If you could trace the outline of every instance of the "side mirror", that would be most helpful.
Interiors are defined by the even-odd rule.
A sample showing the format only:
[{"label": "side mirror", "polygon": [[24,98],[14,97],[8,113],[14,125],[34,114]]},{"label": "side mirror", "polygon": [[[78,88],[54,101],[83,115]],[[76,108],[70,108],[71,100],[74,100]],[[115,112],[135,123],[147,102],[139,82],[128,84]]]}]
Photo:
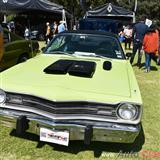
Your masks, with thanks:
[{"label": "side mirror", "polygon": [[127,60],[128,59],[133,55],[131,54],[133,53],[130,52],[126,53]]},{"label": "side mirror", "polygon": [[41,50],[43,53],[46,47],[42,47]]}]

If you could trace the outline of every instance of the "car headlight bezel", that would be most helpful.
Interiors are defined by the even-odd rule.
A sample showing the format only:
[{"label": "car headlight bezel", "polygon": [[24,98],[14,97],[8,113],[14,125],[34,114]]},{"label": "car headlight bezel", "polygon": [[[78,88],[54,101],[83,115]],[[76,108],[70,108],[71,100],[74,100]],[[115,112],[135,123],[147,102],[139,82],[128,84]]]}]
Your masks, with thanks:
[{"label": "car headlight bezel", "polygon": [[1,88],[0,90],[0,104],[4,104],[6,100],[6,94]]},{"label": "car headlight bezel", "polygon": [[138,115],[138,109],[137,105],[132,104],[128,103],[122,103],[124,104],[120,104],[117,109],[117,114],[120,119],[125,120],[129,120],[127,121],[132,120],[133,120],[137,119]]}]

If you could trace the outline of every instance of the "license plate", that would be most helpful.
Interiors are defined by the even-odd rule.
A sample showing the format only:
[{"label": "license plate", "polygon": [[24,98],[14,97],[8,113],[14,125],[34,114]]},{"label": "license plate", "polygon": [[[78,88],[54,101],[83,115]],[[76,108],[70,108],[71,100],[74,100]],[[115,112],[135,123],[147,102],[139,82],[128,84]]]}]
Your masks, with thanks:
[{"label": "license plate", "polygon": [[67,131],[63,131],[51,129],[45,128],[40,128],[40,141],[48,142],[53,143],[59,144],[61,145],[68,146],[69,142],[69,132]]}]

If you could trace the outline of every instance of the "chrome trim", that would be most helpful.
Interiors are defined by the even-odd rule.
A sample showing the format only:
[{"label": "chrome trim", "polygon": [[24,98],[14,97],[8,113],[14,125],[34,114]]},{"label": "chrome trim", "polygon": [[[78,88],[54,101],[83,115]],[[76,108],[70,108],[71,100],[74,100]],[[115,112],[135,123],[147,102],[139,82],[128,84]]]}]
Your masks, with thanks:
[{"label": "chrome trim", "polygon": [[30,94],[28,95],[27,93],[23,92],[13,92],[7,91],[5,90],[6,93],[11,94],[17,94],[21,95],[32,96],[36,98],[40,98],[46,100],[54,102],[58,102],[62,103],[67,102],[81,102],[92,103],[96,103],[104,105],[108,105],[106,104],[111,105],[117,105],[123,103],[127,103],[141,106],[142,104],[141,103],[131,102],[122,101],[113,103],[110,103],[106,102],[106,103],[95,101],[91,100],[93,101],[84,100],[86,101],[82,100],[73,100],[63,101],[59,101],[52,99],[48,99],[44,97],[35,95],[34,94]]},{"label": "chrome trim", "polygon": [[91,115],[85,115],[87,116],[81,115],[68,115],[68,116],[63,114],[59,115],[54,114],[50,113],[40,110],[32,108],[27,106],[23,106],[27,108],[21,108],[16,106],[3,104],[0,107],[1,107],[4,109],[9,109],[27,112],[34,113],[39,115],[44,116],[53,120],[75,120],[79,119],[84,120],[99,121],[106,122],[111,122],[127,124],[136,124],[140,123],[140,118],[136,119],[138,120],[131,121],[133,120],[129,120],[117,119],[118,120],[111,119],[107,119],[107,117],[103,118],[100,118],[94,117]]},{"label": "chrome trim", "polygon": [[[40,98],[42,100],[49,101],[53,103],[86,103],[91,103],[101,105],[114,105],[118,107],[118,105],[126,103],[134,105],[139,105],[140,109],[139,110],[139,115],[137,119],[135,120],[124,120],[118,117],[117,116],[117,120],[109,119],[111,117],[100,118],[96,118],[91,115],[83,116],[85,115],[69,116],[64,117],[64,115],[59,116],[59,117],[54,115],[54,114],[47,113],[46,111],[41,111],[37,109],[34,109],[28,106],[24,109],[14,106],[17,104],[13,105],[5,105],[7,104],[0,105],[0,107],[4,107],[5,108],[19,110],[23,111],[34,112],[34,113],[43,115],[53,119],[85,119],[97,121],[114,122],[118,123],[131,124],[136,124],[140,123],[141,119],[142,111],[142,107],[137,103],[128,102],[112,103],[104,103],[93,101],[75,101],[77,100],[71,101],[59,101],[47,99],[46,98],[32,95],[25,94],[19,93],[10,92],[6,92],[6,95],[12,95],[25,96],[31,97],[37,99],[35,98]],[[43,104],[44,106],[46,105],[47,107],[47,104]],[[115,114],[117,114],[116,111],[115,109]],[[38,101],[35,102],[38,103]]]},{"label": "chrome trim", "polygon": [[[10,127],[15,128],[17,118],[21,115],[25,115],[29,121],[29,129],[26,131],[29,132],[34,133],[39,135],[39,131],[40,127],[43,127],[51,129],[55,129],[68,130],[70,135],[70,140],[84,140],[84,133],[88,122],[80,121],[82,122],[76,122],[70,120],[69,122],[65,121],[66,122],[58,122],[48,118],[34,114],[27,113],[16,111],[8,110],[4,110],[0,109],[0,121],[2,125]],[[134,141],[138,135],[141,129],[141,125],[140,124],[134,125],[129,125],[105,122],[100,123],[92,122],[93,134],[92,141],[116,142],[125,143],[130,143],[134,142]]]}]

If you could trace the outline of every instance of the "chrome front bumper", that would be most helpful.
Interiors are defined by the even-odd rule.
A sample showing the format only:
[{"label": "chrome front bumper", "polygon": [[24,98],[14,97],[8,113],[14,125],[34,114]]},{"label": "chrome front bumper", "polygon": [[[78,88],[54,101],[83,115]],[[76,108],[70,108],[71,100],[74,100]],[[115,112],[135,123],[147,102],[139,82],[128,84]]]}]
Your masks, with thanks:
[{"label": "chrome front bumper", "polygon": [[110,122],[108,123],[106,122],[88,121],[81,120],[73,121],[58,121],[50,119],[46,117],[35,114],[20,111],[12,110],[6,110],[0,109],[0,124],[1,124],[8,127],[15,128],[17,131],[17,122],[19,119],[19,117],[23,117],[22,116],[26,118],[28,123],[28,129],[25,131],[30,132],[39,135],[41,127],[51,129],[65,130],[69,131],[69,139],[72,140],[83,140],[85,144],[89,144],[92,141],[114,142],[123,143],[133,143],[138,135],[141,129],[141,125],[140,124],[136,125],[130,125],[114,123]]}]

